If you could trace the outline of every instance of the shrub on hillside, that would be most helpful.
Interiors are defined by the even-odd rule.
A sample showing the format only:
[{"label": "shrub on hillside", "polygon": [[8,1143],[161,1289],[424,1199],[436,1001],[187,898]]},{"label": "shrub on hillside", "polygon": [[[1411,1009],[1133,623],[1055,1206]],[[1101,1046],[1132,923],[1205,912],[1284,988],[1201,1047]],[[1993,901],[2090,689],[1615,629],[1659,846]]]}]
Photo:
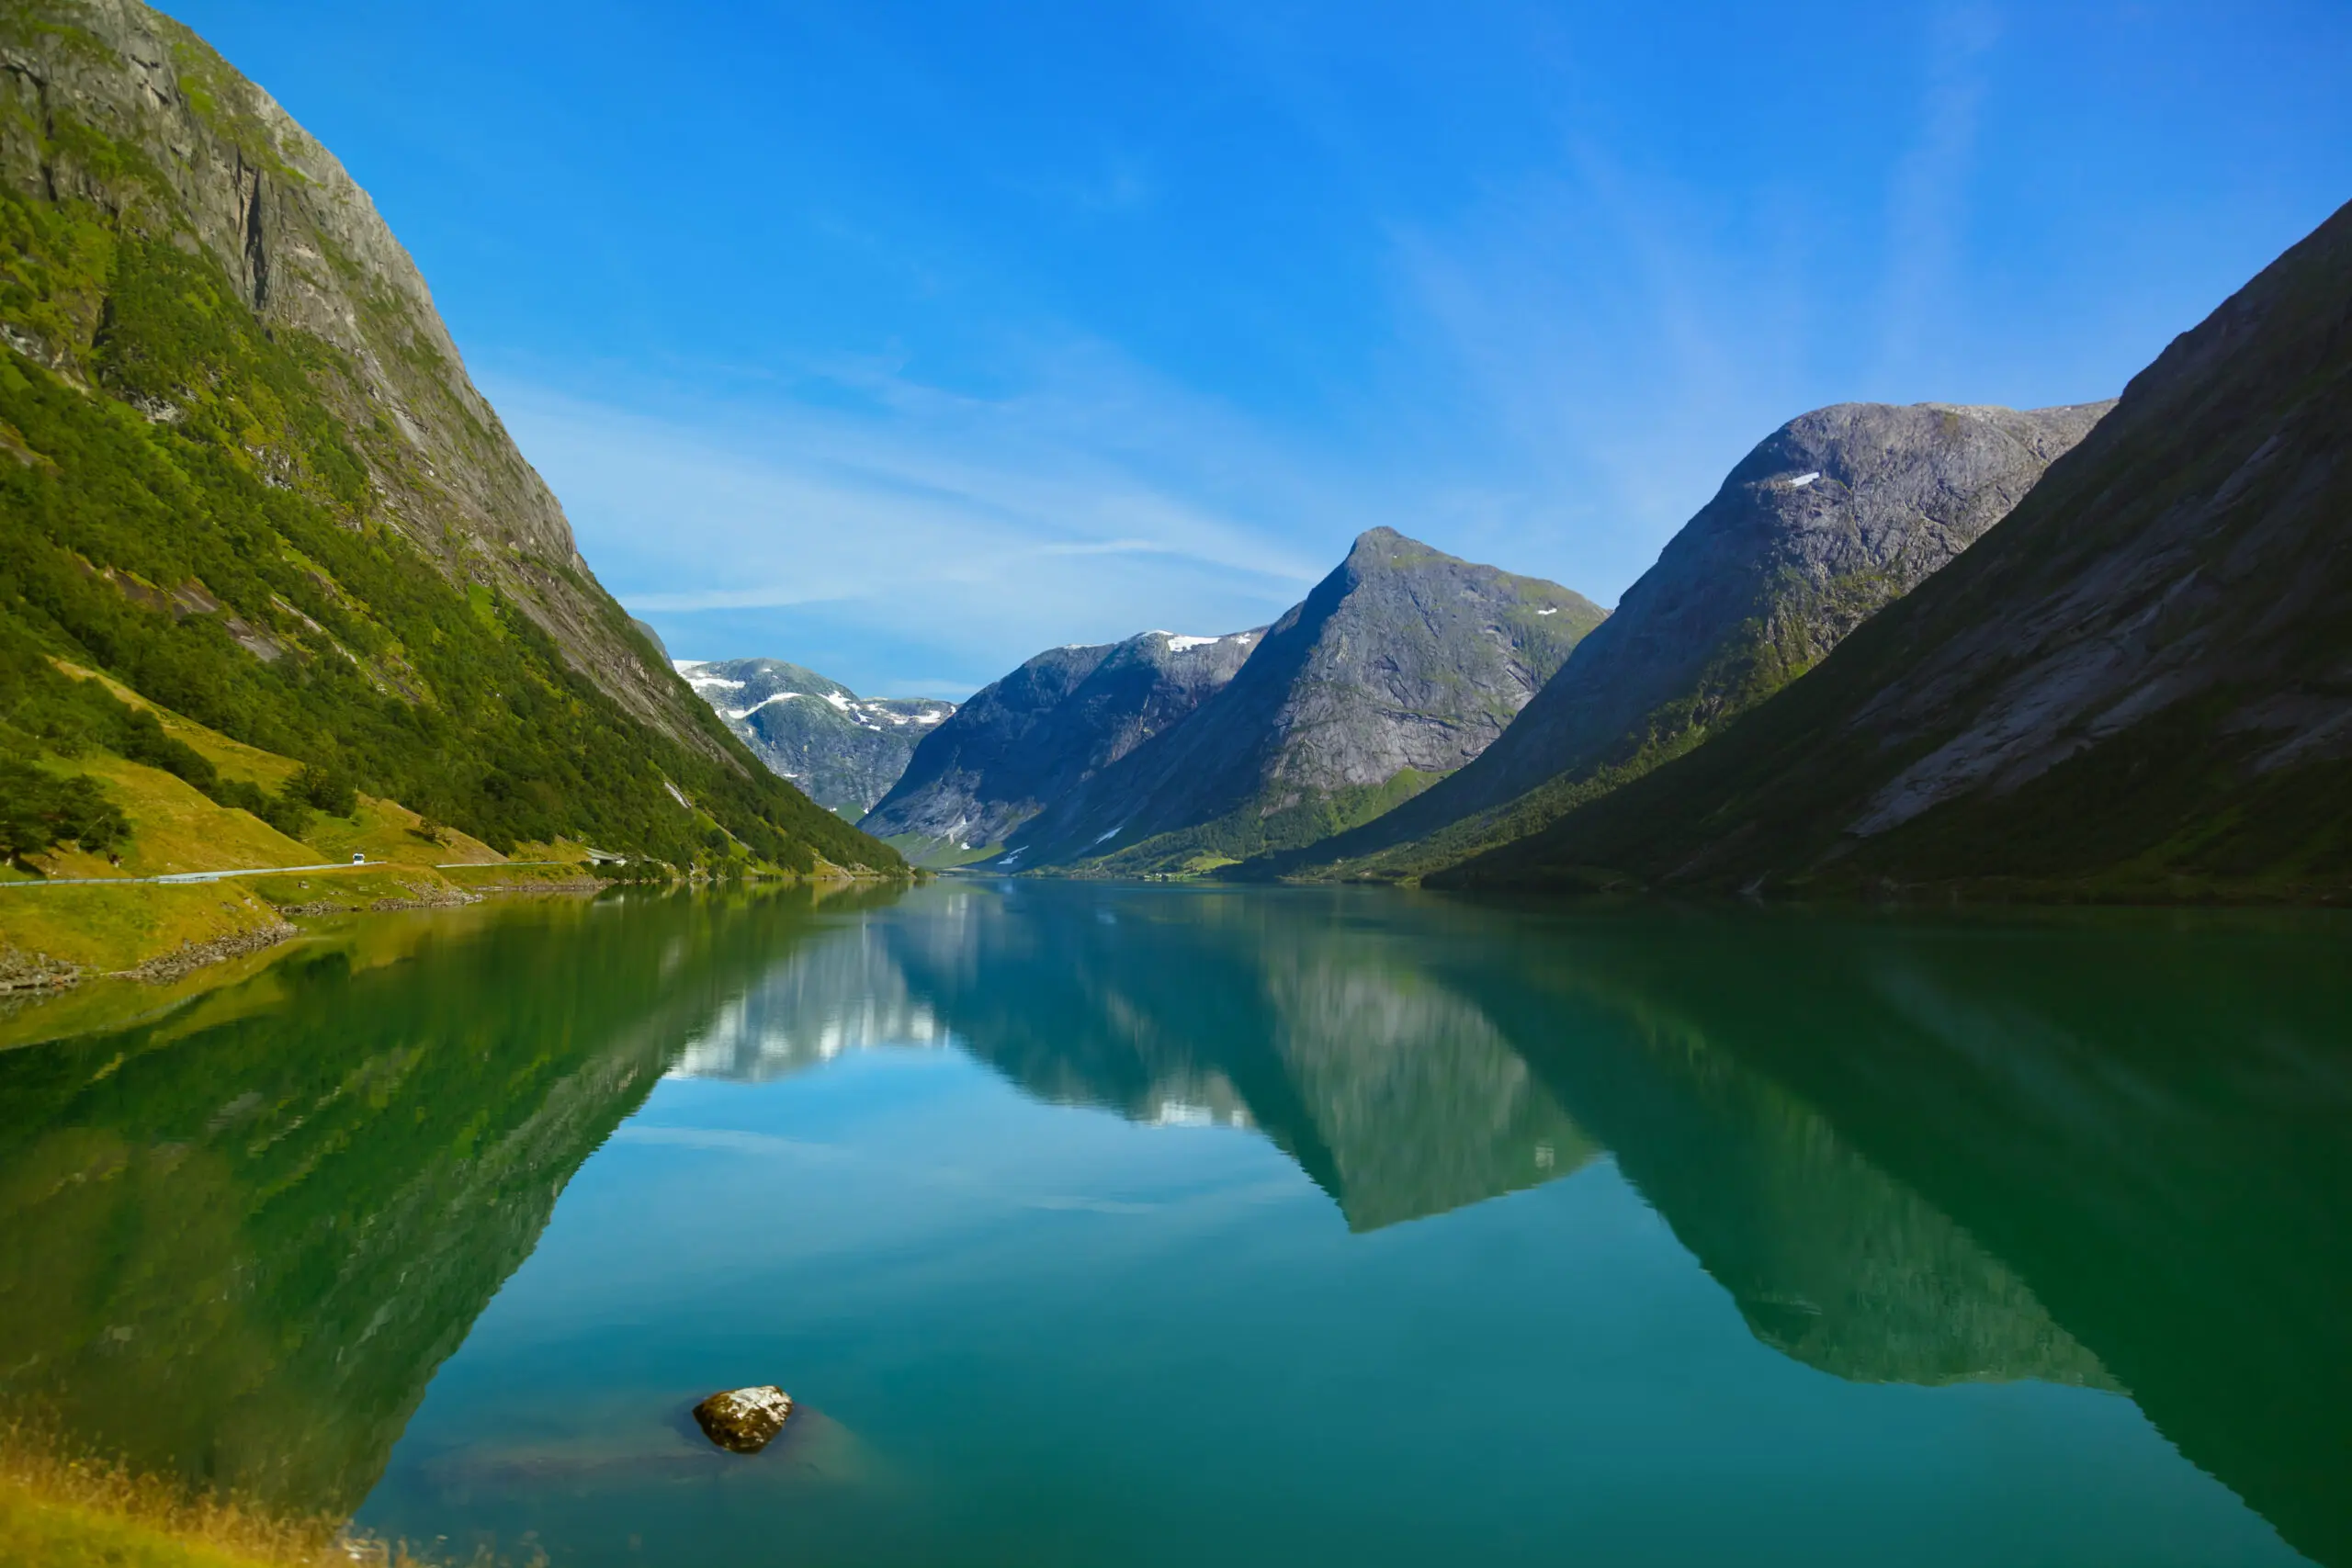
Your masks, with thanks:
[{"label": "shrub on hillside", "polygon": [[130,840],[129,821],[94,780],[82,776],[62,778],[15,758],[0,757],[0,855],[23,866],[33,856],[69,842],[92,852],[112,852]]}]

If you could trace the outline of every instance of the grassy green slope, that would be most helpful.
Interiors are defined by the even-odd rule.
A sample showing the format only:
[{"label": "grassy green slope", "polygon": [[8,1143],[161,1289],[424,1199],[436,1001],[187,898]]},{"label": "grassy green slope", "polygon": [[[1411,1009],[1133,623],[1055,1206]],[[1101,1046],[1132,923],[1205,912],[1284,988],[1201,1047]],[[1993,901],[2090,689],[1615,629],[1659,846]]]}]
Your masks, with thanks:
[{"label": "grassy green slope", "polygon": [[[2116,412],[1970,552],[1851,636],[1816,669],[1696,750],[1526,839],[1428,880],[1443,886],[1782,887],[1828,893],[1902,886],[2100,899],[2235,897],[2327,900],[2352,897],[2352,764],[2342,739],[2352,692],[2352,209],[2346,209],[2137,378]],[[1901,780],[1943,777],[1931,805],[1883,829],[1871,821]]]},{"label": "grassy green slope", "polygon": [[[264,328],[209,252],[188,241],[173,186],[137,147],[114,142],[60,110],[46,128],[9,123],[7,137],[40,136],[44,153],[101,175],[113,205],[0,190],[0,744],[20,754],[117,748],[122,728],[110,699],[57,673],[50,657],[70,658],[235,739],[317,766],[455,826],[497,848],[567,837],[684,864],[740,852],[796,871],[825,862],[897,871],[900,858],[771,775],[701,704],[690,705],[707,745],[691,746],[628,713],[493,581],[445,575],[396,525],[372,477],[404,461],[385,412],[359,423],[347,412],[368,404],[347,355],[294,327]],[[576,572],[578,588],[660,681],[672,677],[611,599]],[[41,344],[49,365],[18,350]],[[672,785],[715,822],[680,805]]]}]

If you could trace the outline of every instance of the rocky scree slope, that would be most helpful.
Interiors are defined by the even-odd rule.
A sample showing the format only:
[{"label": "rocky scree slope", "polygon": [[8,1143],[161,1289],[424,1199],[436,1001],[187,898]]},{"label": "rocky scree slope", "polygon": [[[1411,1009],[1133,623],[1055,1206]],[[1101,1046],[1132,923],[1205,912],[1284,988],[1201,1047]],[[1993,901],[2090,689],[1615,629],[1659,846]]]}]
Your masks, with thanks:
[{"label": "rocky scree slope", "polygon": [[1958,561],[1858,631],[1815,671],[1686,758],[1444,879],[1464,884],[1585,885],[1596,881],[1762,888],[1933,884],[2090,897],[2260,897],[2331,899],[2352,894],[2352,207],[2344,209],[2166,350],[2081,445],[2058,461],[2018,509]]},{"label": "rocky scree slope", "polygon": [[855,821],[881,799],[903,773],[920,741],[956,712],[956,705],[936,699],[863,699],[845,686],[797,665],[765,659],[713,661],[675,661],[675,670],[766,765],[827,808]]},{"label": "rocky scree slope", "polygon": [[131,0],[0,0],[0,501],[10,521],[0,536],[0,705],[24,741],[73,748],[92,721],[48,673],[51,655],[91,665],[236,739],[349,774],[499,846],[567,833],[674,860],[739,850],[784,865],[899,863],[766,773],[658,659],[581,561],[560,509],[470,383],[415,267],[344,168],[271,100],[185,28]]},{"label": "rocky scree slope", "polygon": [[1016,871],[1084,863],[1109,875],[1197,871],[1265,851],[1302,845],[1359,823],[1474,760],[1493,742],[1605,614],[1583,597],[1557,585],[1453,558],[1384,527],[1362,535],[1340,567],[1276,624],[1232,682],[1182,724],[1074,789],[1011,837],[997,866]]},{"label": "rocky scree slope", "polygon": [[955,860],[978,850],[991,851],[1037,811],[1186,716],[1231,680],[1258,646],[1261,629],[1212,637],[1148,632],[1114,644],[1069,646],[1042,653],[977,694],[922,739],[900,780],[861,824],[865,830],[892,840],[919,859]]},{"label": "rocky scree slope", "polygon": [[2026,412],[1984,406],[1842,404],[1803,414],[1758,445],[1506,731],[1468,767],[1371,823],[1305,851],[1252,864],[1241,875],[1398,877],[1419,874],[1531,831],[1691,746],[1815,664],[1859,625],[1947,564],[2009,511],[2111,406],[2111,402]]}]

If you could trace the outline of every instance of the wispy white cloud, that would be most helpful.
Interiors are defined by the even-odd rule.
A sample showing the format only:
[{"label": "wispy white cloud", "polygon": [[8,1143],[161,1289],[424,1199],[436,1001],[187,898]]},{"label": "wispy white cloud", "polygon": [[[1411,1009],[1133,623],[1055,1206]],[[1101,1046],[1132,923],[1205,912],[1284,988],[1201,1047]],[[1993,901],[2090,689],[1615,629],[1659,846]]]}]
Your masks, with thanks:
[{"label": "wispy white cloud", "polygon": [[[1565,35],[1532,23],[1524,55],[1547,85],[1530,136],[1434,195],[1400,179],[1380,105],[1345,89],[1320,37],[1258,6],[1208,5],[1199,15],[1249,100],[1295,120],[1329,196],[1324,223],[1350,225],[1387,277],[1334,355],[1366,372],[1345,386],[1264,388],[1218,364],[1162,372],[1114,341],[1115,311],[1093,333],[1024,293],[956,351],[985,371],[985,392],[930,368],[941,360],[899,343],[757,366],[708,401],[659,400],[635,384],[600,394],[539,373],[486,377],[526,450],[556,484],[602,577],[695,657],[765,652],[811,662],[820,641],[867,664],[828,672],[900,693],[917,671],[958,672],[927,689],[955,695],[1055,643],[1109,640],[1156,625],[1225,631],[1263,622],[1300,596],[1363,528],[1387,524],[1449,550],[1614,599],[1753,444],[1806,408],[1844,398],[1948,396],[1945,360],[1999,19],[1989,0],[1950,0],[1926,30],[1915,140],[1842,153],[1835,170],[1770,159],[1731,184],[1576,108],[1608,84]],[[1182,160],[1080,149],[1059,172],[1018,187],[1067,216],[1122,212],[1150,221],[1183,206]],[[910,296],[961,291],[971,280],[910,276]],[[849,235],[859,255],[908,249],[887,236]],[[912,248],[953,273],[955,246]]]},{"label": "wispy white cloud", "polygon": [[826,408],[781,399],[645,412],[492,373],[483,378],[521,446],[556,487],[599,574],[631,610],[657,618],[775,611],[776,647],[760,649],[673,648],[682,656],[796,651],[794,612],[822,611],[826,626],[917,641],[966,665],[966,689],[1055,642],[1111,639],[1176,621],[1231,629],[1264,623],[1327,570],[1353,533],[1392,516],[1357,517],[1352,481],[1330,478],[1215,407],[1166,388],[1092,347],[1064,352],[1019,396],[989,400],[923,384],[876,363],[828,367],[828,378],[862,393],[856,409]]}]

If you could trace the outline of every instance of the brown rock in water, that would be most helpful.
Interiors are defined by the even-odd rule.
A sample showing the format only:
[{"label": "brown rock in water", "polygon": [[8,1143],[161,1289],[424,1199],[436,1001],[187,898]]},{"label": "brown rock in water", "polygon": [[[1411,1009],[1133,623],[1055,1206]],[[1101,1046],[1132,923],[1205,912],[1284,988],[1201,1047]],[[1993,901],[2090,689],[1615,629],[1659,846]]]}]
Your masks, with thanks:
[{"label": "brown rock in water", "polygon": [[751,1454],[760,1452],[783,1428],[794,1407],[791,1397],[775,1385],[762,1385],[715,1393],[697,1404],[691,1413],[704,1432],[715,1445],[737,1453]]}]

